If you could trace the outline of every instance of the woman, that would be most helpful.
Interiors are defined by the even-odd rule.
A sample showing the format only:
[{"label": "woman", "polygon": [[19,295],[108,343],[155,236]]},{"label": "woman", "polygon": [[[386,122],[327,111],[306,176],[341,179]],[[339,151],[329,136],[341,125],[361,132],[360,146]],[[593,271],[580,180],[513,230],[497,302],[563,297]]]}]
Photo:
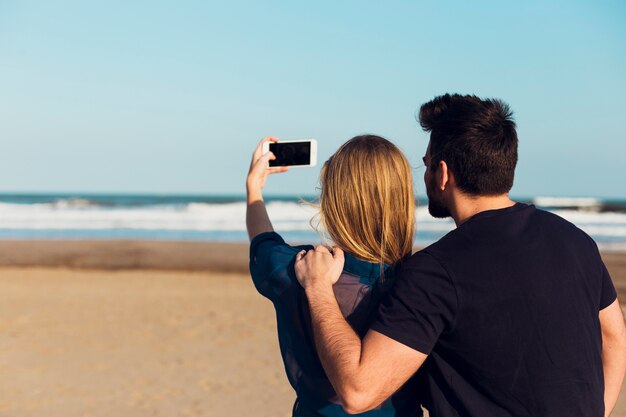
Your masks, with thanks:
[{"label": "woman", "polygon": [[[319,207],[321,224],[333,242],[345,251],[344,271],[333,289],[344,316],[361,337],[369,326],[382,296],[393,282],[394,271],[401,261],[411,254],[414,228],[414,198],[410,165],[401,151],[386,139],[371,135],[350,138],[324,165],[320,173],[321,193]],[[274,231],[263,202],[262,189],[269,174],[287,171],[285,167],[269,167],[269,163],[274,157],[270,152],[262,154],[263,142],[278,140],[268,137],[261,141],[254,152],[247,180],[247,226],[250,239],[250,269],[254,285],[260,293],[272,301],[276,310],[279,342],[287,376],[297,395],[292,416],[346,416],[316,354],[308,307],[304,292],[297,282],[293,266],[296,254],[303,249],[312,249],[312,246],[290,246]],[[363,414],[369,416],[421,415],[421,409],[413,397],[410,403],[400,391],[376,409]]]}]

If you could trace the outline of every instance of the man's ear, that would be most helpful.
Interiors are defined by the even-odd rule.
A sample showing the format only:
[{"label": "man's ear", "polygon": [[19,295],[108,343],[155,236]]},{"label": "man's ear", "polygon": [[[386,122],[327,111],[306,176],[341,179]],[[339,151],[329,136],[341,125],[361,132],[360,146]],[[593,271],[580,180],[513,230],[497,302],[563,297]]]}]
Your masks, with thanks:
[{"label": "man's ear", "polygon": [[447,165],[445,161],[441,160],[438,165],[436,173],[437,187],[442,191],[444,191],[446,187],[450,182],[452,173],[449,170]]}]

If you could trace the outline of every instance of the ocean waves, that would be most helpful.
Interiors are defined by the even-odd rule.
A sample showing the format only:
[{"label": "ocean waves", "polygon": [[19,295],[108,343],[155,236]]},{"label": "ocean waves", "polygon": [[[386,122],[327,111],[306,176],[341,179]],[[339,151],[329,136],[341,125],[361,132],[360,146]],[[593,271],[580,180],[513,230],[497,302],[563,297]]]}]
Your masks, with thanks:
[{"label": "ocean waves", "polygon": [[[21,196],[0,196],[0,238],[56,238],[175,239],[241,241],[247,241],[245,221],[246,204],[241,198],[223,197],[114,196],[79,197],[32,196],[28,198]],[[626,247],[626,211],[603,211],[601,202],[589,199],[543,199],[549,210],[575,224],[589,234],[601,245],[613,247]],[[298,202],[296,198],[270,199],[267,206],[274,228],[292,242],[318,242],[322,239],[314,227],[319,221],[316,208],[310,204]],[[425,204],[421,202],[416,210],[417,227],[416,244],[425,245],[436,240],[454,228],[453,221],[434,219],[429,215]]]}]

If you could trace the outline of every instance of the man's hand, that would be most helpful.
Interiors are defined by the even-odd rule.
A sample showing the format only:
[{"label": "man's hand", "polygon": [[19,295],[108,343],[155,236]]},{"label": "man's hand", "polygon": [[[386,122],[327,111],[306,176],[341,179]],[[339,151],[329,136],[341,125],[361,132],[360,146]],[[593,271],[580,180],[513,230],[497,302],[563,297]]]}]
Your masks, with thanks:
[{"label": "man's hand", "polygon": [[300,252],[296,256],[295,268],[297,279],[305,289],[309,305],[316,348],[325,371],[334,388],[343,407],[350,414],[360,413],[373,409],[398,390],[421,365],[428,356],[371,329],[362,341],[345,319],[334,295],[332,286],[340,277],[344,264],[344,255],[342,249],[334,248],[332,254],[324,246],[318,246],[313,250]]},{"label": "man's hand", "polygon": [[329,289],[339,278],[342,272],[344,264],[344,252],[338,247],[333,248],[332,254],[326,247],[319,245],[314,250],[306,251],[302,251],[296,255],[295,268],[296,276],[301,286],[306,290],[317,288]]}]

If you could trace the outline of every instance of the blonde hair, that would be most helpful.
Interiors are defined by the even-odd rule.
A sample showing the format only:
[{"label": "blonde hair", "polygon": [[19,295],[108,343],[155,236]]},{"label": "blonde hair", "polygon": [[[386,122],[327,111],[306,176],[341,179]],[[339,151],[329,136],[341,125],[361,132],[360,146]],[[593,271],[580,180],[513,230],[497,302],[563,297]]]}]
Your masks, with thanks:
[{"label": "blonde hair", "polygon": [[415,203],[410,165],[402,152],[393,144],[382,137],[371,135],[364,135],[352,138],[340,147],[337,151],[323,166],[320,174],[321,192],[319,204],[320,212],[320,221],[335,244],[345,251],[362,260],[393,265],[411,254],[415,221]]}]

